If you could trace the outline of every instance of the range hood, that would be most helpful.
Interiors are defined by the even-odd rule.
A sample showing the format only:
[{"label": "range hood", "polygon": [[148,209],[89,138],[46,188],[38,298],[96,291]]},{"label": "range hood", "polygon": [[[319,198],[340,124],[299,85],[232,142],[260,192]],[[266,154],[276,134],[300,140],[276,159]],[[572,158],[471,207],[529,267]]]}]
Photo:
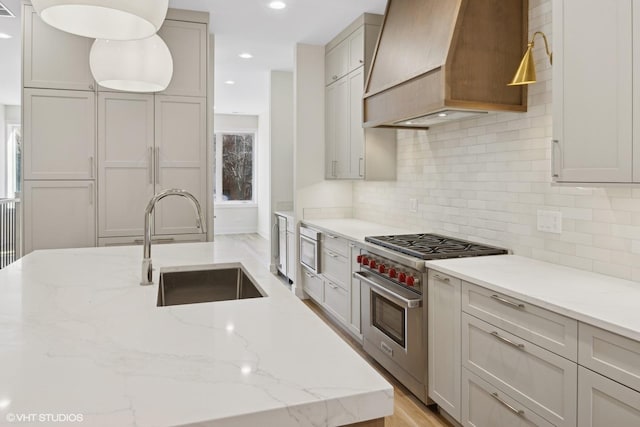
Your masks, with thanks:
[{"label": "range hood", "polygon": [[437,123],[486,114],[490,111],[514,111],[523,112],[527,110],[527,86],[507,86],[518,66],[527,45],[528,25],[528,0],[388,0],[384,19],[365,86],[363,127],[427,128]]}]

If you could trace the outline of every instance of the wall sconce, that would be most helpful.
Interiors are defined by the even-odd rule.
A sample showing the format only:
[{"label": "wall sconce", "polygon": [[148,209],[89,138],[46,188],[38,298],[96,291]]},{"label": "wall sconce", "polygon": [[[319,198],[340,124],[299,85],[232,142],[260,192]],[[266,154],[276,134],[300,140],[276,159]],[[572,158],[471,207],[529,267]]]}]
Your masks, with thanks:
[{"label": "wall sconce", "polygon": [[85,37],[114,40],[130,40],[147,38],[156,33],[164,21],[168,8],[168,0],[32,0],[33,7],[44,22],[60,30]]},{"label": "wall sconce", "polygon": [[92,46],[90,53],[90,69],[97,83],[102,86],[112,89],[133,92],[157,92],[166,89],[171,80],[173,72],[173,62],[171,54],[165,42],[156,34],[147,39],[126,41],[96,39]]},{"label": "wall sconce", "polygon": [[542,35],[545,45],[546,52],[549,58],[551,66],[553,63],[553,55],[549,48],[547,37],[543,32],[538,31],[533,34],[531,41],[528,44],[527,49],[511,83],[507,86],[525,85],[537,82],[535,66],[533,59],[532,50],[534,46],[534,42],[536,35]]}]

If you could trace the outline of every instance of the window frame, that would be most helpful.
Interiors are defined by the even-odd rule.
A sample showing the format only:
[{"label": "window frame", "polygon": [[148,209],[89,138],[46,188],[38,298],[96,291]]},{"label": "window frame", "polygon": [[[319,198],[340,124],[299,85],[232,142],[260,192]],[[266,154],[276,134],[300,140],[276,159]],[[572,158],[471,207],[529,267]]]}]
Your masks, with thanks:
[{"label": "window frame", "polygon": [[[213,202],[220,207],[258,207],[258,199],[256,182],[257,172],[258,129],[254,128],[243,128],[227,129],[214,129],[214,187]],[[222,175],[223,167],[222,162],[223,156],[222,149],[223,144],[217,144],[219,136],[221,140],[223,134],[253,134],[252,164],[252,200],[222,200],[222,190],[223,182]]]}]

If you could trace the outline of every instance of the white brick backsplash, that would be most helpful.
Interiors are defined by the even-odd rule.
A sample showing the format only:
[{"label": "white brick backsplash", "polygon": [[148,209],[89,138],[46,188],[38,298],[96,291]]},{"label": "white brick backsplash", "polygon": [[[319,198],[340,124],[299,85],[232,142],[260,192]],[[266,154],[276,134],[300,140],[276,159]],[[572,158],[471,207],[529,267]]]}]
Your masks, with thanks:
[{"label": "white brick backsplash", "polygon": [[[434,126],[427,130],[398,130],[398,176],[395,182],[357,182],[353,184],[354,216],[361,219],[422,229],[509,248],[513,253],[546,261],[597,272],[640,282],[640,189],[619,185],[578,187],[552,184],[551,178],[552,95],[551,90],[552,69],[544,52],[543,43],[537,43],[534,50],[539,83],[529,86],[528,113],[490,113],[481,117]],[[551,0],[529,0],[529,34],[539,30],[551,37]],[[560,211],[563,215],[563,233],[555,234],[538,232],[536,225],[538,209]],[[408,212],[408,198],[416,198],[419,202],[419,213]]]}]

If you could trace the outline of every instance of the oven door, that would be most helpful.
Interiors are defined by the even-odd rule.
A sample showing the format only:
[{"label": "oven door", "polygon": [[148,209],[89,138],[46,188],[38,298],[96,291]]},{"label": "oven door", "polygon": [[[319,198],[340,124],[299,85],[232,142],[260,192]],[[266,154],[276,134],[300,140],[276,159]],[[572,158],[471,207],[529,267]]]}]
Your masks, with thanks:
[{"label": "oven door", "polygon": [[319,245],[318,241],[304,235],[300,233],[300,264],[310,270],[316,274],[320,274],[319,261]]},{"label": "oven door", "polygon": [[[415,381],[420,384],[421,390],[425,383],[427,362],[426,347],[426,314],[422,295],[418,294],[368,272],[363,271],[354,273],[354,277],[361,281],[362,303],[362,324],[365,350],[395,375],[395,371],[399,368],[412,376]],[[413,390],[417,394],[423,394]]]}]

